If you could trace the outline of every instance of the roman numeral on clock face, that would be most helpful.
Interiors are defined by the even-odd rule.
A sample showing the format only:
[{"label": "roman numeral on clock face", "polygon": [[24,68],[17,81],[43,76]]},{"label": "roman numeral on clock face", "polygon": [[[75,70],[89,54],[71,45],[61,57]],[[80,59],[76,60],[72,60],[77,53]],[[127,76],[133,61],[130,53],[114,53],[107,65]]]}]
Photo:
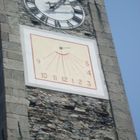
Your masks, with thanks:
[{"label": "roman numeral on clock face", "polygon": [[74,15],[75,16],[71,19],[78,23],[81,23],[82,21],[82,19]]},{"label": "roman numeral on clock face", "polygon": [[60,28],[61,26],[59,21],[57,20],[55,20],[55,27]]},{"label": "roman numeral on clock face", "polygon": [[67,23],[69,27],[73,27],[74,26],[70,23],[71,22],[67,20]]},{"label": "roman numeral on clock face", "polygon": [[39,12],[40,14],[40,12],[37,7],[31,7],[30,10],[34,15],[37,15]]},{"label": "roman numeral on clock face", "polygon": [[81,9],[79,9],[73,8],[74,12],[74,13],[79,14],[81,14],[82,16],[83,12]]},{"label": "roman numeral on clock face", "polygon": [[35,0],[26,0],[27,4],[29,2],[30,3],[34,3],[35,5]]},{"label": "roman numeral on clock face", "polygon": [[31,8],[36,7],[34,3],[28,2],[27,3],[28,7]]},{"label": "roman numeral on clock face", "polygon": [[40,18],[40,20],[46,22],[47,21],[47,17],[44,15],[43,14]]}]

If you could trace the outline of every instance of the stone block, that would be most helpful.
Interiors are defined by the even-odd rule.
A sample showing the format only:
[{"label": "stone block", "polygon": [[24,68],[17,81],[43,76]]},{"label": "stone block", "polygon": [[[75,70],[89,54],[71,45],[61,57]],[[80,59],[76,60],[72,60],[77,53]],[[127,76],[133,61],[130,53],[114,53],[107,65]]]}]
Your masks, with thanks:
[{"label": "stone block", "polygon": [[[97,38],[111,40],[112,38],[112,34],[110,33],[108,33],[96,31],[96,34]],[[112,47],[114,47],[113,45]]]},{"label": "stone block", "polygon": [[8,88],[21,89],[19,90],[23,89],[24,91],[25,87],[25,83],[22,81],[17,81],[13,79],[5,79],[5,87]]},{"label": "stone block", "polygon": [[104,10],[101,11],[105,12],[104,2],[103,0],[89,0],[89,3],[93,5],[97,4],[98,5],[103,8],[104,8]]},{"label": "stone block", "polygon": [[15,14],[13,14],[10,16],[8,16],[8,20],[9,26],[15,26],[19,27],[19,16],[18,15],[14,13]]},{"label": "stone block", "polygon": [[16,137],[15,137],[8,135],[7,138],[9,140],[20,140]]},{"label": "stone block", "polygon": [[10,95],[6,95],[6,102],[11,103],[19,104],[27,106],[29,105],[29,101],[27,99],[19,97],[17,97]]},{"label": "stone block", "polygon": [[[13,133],[13,137],[14,136],[17,136],[18,138],[19,131],[20,128],[22,135],[23,133],[23,137],[25,137],[29,138],[29,132],[28,117],[27,116],[23,116],[14,114],[15,115],[8,114],[7,119],[8,130],[15,131],[13,132],[12,131],[11,137]],[[14,130],[18,130],[17,132]]]},{"label": "stone block", "polygon": [[0,24],[1,26],[1,31],[4,32],[10,33],[10,29],[8,24],[4,23],[2,23]]},{"label": "stone block", "polygon": [[102,0],[95,0],[97,4],[104,6],[104,1]]},{"label": "stone block", "polygon": [[136,135],[133,130],[133,133],[132,131],[128,131],[120,129],[117,130],[118,134],[119,140],[138,140],[136,137]]},{"label": "stone block", "polygon": [[18,81],[23,81],[24,83],[24,72],[22,71],[13,70],[12,73],[12,79],[14,79]]},{"label": "stone block", "polygon": [[19,61],[23,61],[23,57],[22,57],[21,53],[12,51],[5,51],[7,50],[3,51],[3,57],[6,58],[15,60]]},{"label": "stone block", "polygon": [[11,34],[9,34],[9,41],[13,42],[20,43],[20,36],[15,35]]},{"label": "stone block", "polygon": [[121,78],[120,74],[117,74],[109,72],[105,72],[105,77],[106,81],[111,83],[118,84],[118,86],[121,82]]},{"label": "stone block", "polygon": [[13,88],[5,87],[5,94],[8,95],[12,95],[13,93]]},{"label": "stone block", "polygon": [[[103,21],[103,28],[105,33],[111,33],[111,29],[110,28],[109,23],[106,22],[108,21]],[[102,17],[102,20],[106,20],[105,17]]]},{"label": "stone block", "polygon": [[116,93],[112,91],[109,91],[110,99],[111,101],[116,100],[114,101],[121,100],[124,96],[124,94],[122,93],[118,93],[120,92]]},{"label": "stone block", "polygon": [[18,3],[11,0],[12,1],[7,0],[3,1],[5,2],[5,9],[6,11],[11,12],[18,13]]},{"label": "stone block", "polygon": [[4,72],[4,77],[8,79],[12,79],[12,70],[9,69],[5,69]]},{"label": "stone block", "polygon": [[5,91],[6,95],[9,95],[17,97],[22,97],[23,98],[27,97],[27,94],[24,89],[17,89],[9,87],[5,87]]},{"label": "stone block", "polygon": [[112,46],[114,46],[113,42],[107,39],[97,39],[99,46],[99,50],[100,54],[103,54],[104,55],[116,57],[116,53],[114,47]]},{"label": "stone block", "polygon": [[7,58],[10,59],[16,60],[19,61],[23,61],[23,58],[21,54],[16,52],[8,51],[6,53]]},{"label": "stone block", "polygon": [[[121,85],[117,83],[107,82],[107,84],[109,92],[111,92],[119,94],[124,94],[125,93],[123,85]],[[119,96],[119,95],[118,94],[118,96]]]},{"label": "stone block", "polygon": [[5,32],[1,32],[1,37],[2,41],[9,41],[9,34]]},{"label": "stone block", "polygon": [[114,66],[118,65],[118,61],[117,61],[116,57],[114,57],[103,55],[99,55],[101,56],[102,64],[110,66]]},{"label": "stone block", "polygon": [[18,97],[25,97],[23,98],[27,97],[27,94],[24,89],[13,89],[13,94],[11,95]]},{"label": "stone block", "polygon": [[7,19],[8,20],[6,15],[0,13],[0,23],[7,23]]},{"label": "stone block", "polygon": [[111,65],[104,65],[103,68],[104,73],[105,72],[109,72],[117,74],[120,74],[120,68],[118,66],[114,65],[113,66]]},{"label": "stone block", "polygon": [[28,136],[30,135],[26,132],[29,131],[28,117],[24,116],[20,116],[20,120],[19,121],[21,130],[25,132],[23,133],[27,133],[28,135]]},{"label": "stone block", "polygon": [[11,25],[10,26],[10,32],[11,34],[19,36],[20,33],[19,28],[20,30],[19,26]]},{"label": "stone block", "polygon": [[24,81],[24,72],[10,69],[5,69],[4,74],[5,78],[10,79],[16,80],[19,81]]},{"label": "stone block", "polygon": [[6,111],[7,113],[11,113],[19,115],[27,116],[28,115],[27,112],[27,107],[28,106],[14,103],[11,103],[7,102],[6,105]]},{"label": "stone block", "polygon": [[[11,118],[7,118],[7,127],[8,129],[12,129],[17,130],[18,128],[18,124],[17,119]],[[13,134],[13,133],[12,132],[12,134]]]},{"label": "stone block", "polygon": [[3,10],[4,10],[4,1],[2,0],[0,0],[0,11]]},{"label": "stone block", "polygon": [[12,42],[2,41],[2,49],[7,51],[8,50],[14,51],[17,52],[21,52],[21,48],[20,43]]},{"label": "stone block", "polygon": [[[123,98],[116,100],[118,99],[114,100],[111,99],[111,103],[114,110],[117,111],[117,110],[124,113],[129,114],[128,117],[130,115],[129,112],[129,106],[127,102],[127,99],[125,97],[121,97]],[[119,94],[118,93],[118,95],[119,95]]]},{"label": "stone block", "polygon": [[16,60],[8,59],[4,58],[3,60],[4,66],[4,68],[9,69],[16,70],[23,71],[23,62],[21,62]]}]

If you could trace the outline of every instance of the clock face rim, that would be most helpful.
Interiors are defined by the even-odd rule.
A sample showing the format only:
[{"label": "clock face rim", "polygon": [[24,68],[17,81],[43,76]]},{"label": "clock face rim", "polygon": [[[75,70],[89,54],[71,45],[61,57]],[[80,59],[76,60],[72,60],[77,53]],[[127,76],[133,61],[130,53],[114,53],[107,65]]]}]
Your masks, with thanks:
[{"label": "clock face rim", "polygon": [[[82,17],[81,22],[75,25],[66,27],[65,26],[61,26],[59,27],[55,26],[55,23],[54,25],[50,24],[46,23],[48,22],[43,22],[39,17],[35,16],[36,15],[32,12],[31,11],[29,7],[27,5],[27,0],[22,0],[24,1],[24,5],[26,9],[30,14],[32,16],[39,21],[45,25],[55,28],[60,29],[66,29],[64,30],[74,29],[79,27],[84,23],[85,19],[85,13],[84,9],[80,3],[78,2],[77,2],[80,7],[82,11]],[[60,20],[56,20],[52,18],[51,18],[40,11],[40,9],[38,9],[38,8],[35,4],[36,7],[42,14],[46,16],[46,18],[49,18],[54,20],[55,21],[62,21]],[[64,20],[64,21],[68,21],[72,19],[72,18],[68,20]],[[73,14],[73,18],[74,16],[76,14]],[[33,1],[35,2],[36,0]]]}]

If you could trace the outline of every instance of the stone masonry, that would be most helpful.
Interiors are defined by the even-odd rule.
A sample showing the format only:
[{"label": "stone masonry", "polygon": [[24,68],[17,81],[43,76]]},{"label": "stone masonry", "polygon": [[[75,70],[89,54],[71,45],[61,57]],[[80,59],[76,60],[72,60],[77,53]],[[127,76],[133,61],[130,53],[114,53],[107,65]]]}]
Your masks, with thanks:
[{"label": "stone masonry", "polygon": [[[116,55],[111,33],[103,0],[79,0],[83,6],[86,13],[86,19],[83,25],[74,30],[61,30],[52,28],[39,23],[38,21],[31,17],[24,7],[23,0],[0,0],[0,32],[1,36],[0,41],[1,52],[0,59],[0,72],[1,81],[0,94],[0,108],[2,112],[0,114],[0,140],[136,140],[136,136],[134,130],[125,93]],[[63,93],[55,91],[47,90],[25,86],[24,75],[23,57],[22,55],[20,38],[19,25],[24,25],[47,30],[85,37],[88,38],[96,38],[98,44],[99,54],[106,83],[110,99],[111,100],[104,100],[72,94]]]}]

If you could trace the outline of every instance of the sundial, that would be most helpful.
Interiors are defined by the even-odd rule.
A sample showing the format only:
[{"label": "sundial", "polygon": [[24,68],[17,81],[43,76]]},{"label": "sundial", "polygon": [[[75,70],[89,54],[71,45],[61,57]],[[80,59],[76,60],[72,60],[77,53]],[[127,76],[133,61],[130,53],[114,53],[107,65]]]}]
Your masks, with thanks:
[{"label": "sundial", "polygon": [[89,50],[88,46],[82,44],[78,44],[73,42],[69,42],[64,40],[60,40],[46,37],[39,36],[31,34],[31,38],[33,55],[34,66],[35,74],[35,78],[37,79],[66,84],[69,85],[78,86],[86,88],[91,88],[96,89],[96,85],[94,77],[94,75],[90,58]]},{"label": "sundial", "polygon": [[102,73],[100,66],[100,63],[98,59],[98,54],[97,45],[95,39],[90,39],[73,36],[60,33],[46,31],[32,28],[31,27],[21,26],[21,36],[22,44],[24,59],[25,75],[26,85],[38,87],[60,91],[69,93],[82,94],[80,95],[92,96],[102,98],[107,98],[106,90]]}]

